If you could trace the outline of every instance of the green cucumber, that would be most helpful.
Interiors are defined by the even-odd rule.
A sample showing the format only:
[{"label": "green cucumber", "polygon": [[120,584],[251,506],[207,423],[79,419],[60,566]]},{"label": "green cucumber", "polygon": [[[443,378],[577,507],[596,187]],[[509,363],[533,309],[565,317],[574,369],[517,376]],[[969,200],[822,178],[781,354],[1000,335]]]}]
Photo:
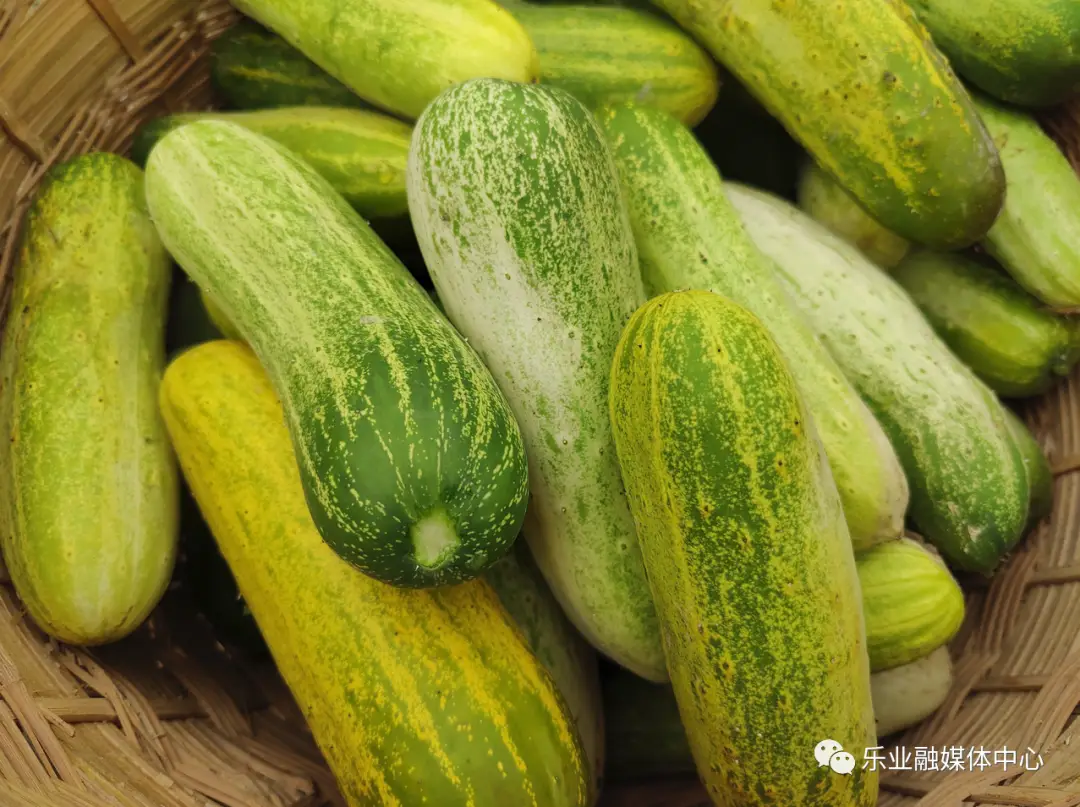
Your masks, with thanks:
[{"label": "green cucumber", "polygon": [[233,109],[253,110],[300,106],[361,107],[368,106],[353,91],[330,75],[281,37],[247,18],[229,29],[211,44],[211,79],[215,89]]},{"label": "green cucumber", "polygon": [[989,574],[1022,537],[1028,506],[1028,490],[1022,459],[1008,433],[1002,406],[992,392],[947,348],[900,285],[858,250],[782,199],[733,183],[726,183],[725,192],[738,210],[752,238],[770,259],[807,320],[884,427],[904,466],[911,491],[910,517],[918,530],[955,568]]},{"label": "green cucumber", "polygon": [[965,0],[907,0],[959,75],[988,94],[1008,103],[1039,107],[1054,106],[1080,90],[1080,5],[1073,0],[984,0],[980,2]]},{"label": "green cucumber", "polygon": [[902,0],[847,0],[839,10],[832,0],[781,2],[774,0],[653,0],[725,65],[870,215],[905,238],[942,249],[969,246],[988,232],[1006,196],[1003,171],[993,144],[963,87]]},{"label": "green cucumber", "polygon": [[48,173],[31,208],[14,271],[11,302],[0,351],[0,533],[4,561],[19,598],[34,621],[51,636],[70,644],[97,645],[119,640],[140,626],[164,594],[174,567],[178,532],[178,473],[155,399],[164,362],[171,263],[146,209],[142,172],[126,158],[95,152],[61,164]]},{"label": "green cucumber", "polygon": [[1006,407],[1005,414],[1012,435],[1024,459],[1030,491],[1028,527],[1032,527],[1051,513],[1054,500],[1054,476],[1046,456],[1040,445],[1026,425],[1014,412]]},{"label": "green cucumber", "polygon": [[690,125],[700,122],[715,103],[719,92],[718,70],[708,53],[670,21],[648,11],[614,6],[545,4],[520,2],[506,6],[532,38],[539,54],[540,82],[566,90],[591,109],[610,103],[632,100],[663,109]]},{"label": "green cucumber", "polygon": [[389,218],[406,214],[405,173],[411,129],[410,125],[376,112],[344,108],[298,107],[248,112],[179,114],[156,119],[141,128],[136,134],[131,152],[134,160],[143,166],[154,145],[169,131],[194,120],[225,120],[238,124],[272,139],[293,151],[320,174],[365,218]]},{"label": "green cucumber", "polygon": [[205,291],[200,290],[199,294],[201,303],[209,320],[211,321],[222,337],[229,339],[243,341],[242,335],[229,320],[220,307]]},{"label": "green cucumber", "polygon": [[863,210],[847,191],[812,161],[806,161],[800,176],[798,194],[798,204],[806,213],[833,232],[858,247],[872,261],[880,267],[890,269],[898,264],[909,251],[910,243],[884,227]]},{"label": "green cucumber", "polygon": [[948,647],[942,646],[927,656],[902,666],[875,673],[871,678],[877,736],[879,740],[915,725],[930,717],[944,702],[953,686],[953,672]]},{"label": "green cucumber", "polygon": [[724,198],[722,178],[690,130],[665,112],[627,104],[603,109],[596,117],[610,144],[620,174],[639,253],[646,290],[652,295],[689,288],[712,290],[747,308],[766,325],[792,370],[824,444],[841,498],[854,547],[858,550],[901,535],[908,498],[907,483],[896,454],[877,421],[804,320],[774,274],[772,266],[752,242],[732,205]]},{"label": "green cucumber", "polygon": [[1037,395],[1047,391],[1055,380],[1068,375],[1080,356],[1076,324],[1047,310],[1033,297],[1018,287],[1009,277],[973,258],[959,254],[919,251],[910,255],[892,273],[952,351],[998,394],[1005,397],[1021,397]]},{"label": "green cucumber", "polygon": [[879,791],[876,771],[857,768],[848,777],[809,763],[814,747],[826,737],[851,750],[873,747],[874,724],[862,606],[854,557],[838,494],[813,423],[781,354],[762,323],[736,304],[713,292],[693,290],[658,295],[637,311],[623,330],[612,366],[610,404],[616,446],[661,627],[670,677],[698,771],[718,805],[874,805]]},{"label": "green cucumber", "polygon": [[346,4],[330,0],[232,0],[237,9],[274,31],[366,101],[407,119],[415,119],[439,93],[470,78],[489,77],[529,83],[538,79],[538,55],[527,33],[508,11],[490,0],[416,0],[407,4],[390,0],[355,0]]},{"label": "green cucumber", "polygon": [[524,435],[532,490],[524,533],[539,566],[572,622],[597,649],[645,678],[666,680],[659,630],[621,480],[607,414],[608,374],[619,332],[631,314],[645,299],[632,232],[612,159],[590,112],[579,102],[559,88],[525,85],[494,79],[477,79],[459,85],[439,97],[417,122],[408,165],[408,190],[411,218],[440,299],[450,320],[475,348],[509,400]]},{"label": "green cucumber", "polygon": [[1005,206],[983,243],[986,251],[1002,265],[1022,287],[1053,308],[1068,309],[1080,307],[1080,178],[1060,149],[1032,117],[975,95],[980,114],[996,142],[1008,181],[1008,194]]},{"label": "green cucumber", "polygon": [[172,256],[216,303],[266,367],[285,406],[310,507],[320,534],[342,557],[383,582],[405,586],[441,585],[474,578],[506,553],[521,529],[528,495],[527,467],[520,431],[490,373],[395,256],[323,178],[286,148],[235,123],[197,120],[169,132],[152,151],[146,169],[146,194],[155,225]]},{"label": "green cucumber", "polygon": [[917,542],[906,537],[878,545],[856,557],[862,595],[871,670],[875,672],[900,666],[923,657],[953,639],[966,616],[964,594],[953,576],[941,560]]},{"label": "green cucumber", "polygon": [[598,660],[594,650],[571,625],[551,592],[524,543],[519,540],[509,554],[485,573],[484,579],[495,591],[501,602],[523,634],[527,644],[551,675],[577,726],[592,775],[594,792],[600,792],[604,771],[604,718],[601,699]]}]

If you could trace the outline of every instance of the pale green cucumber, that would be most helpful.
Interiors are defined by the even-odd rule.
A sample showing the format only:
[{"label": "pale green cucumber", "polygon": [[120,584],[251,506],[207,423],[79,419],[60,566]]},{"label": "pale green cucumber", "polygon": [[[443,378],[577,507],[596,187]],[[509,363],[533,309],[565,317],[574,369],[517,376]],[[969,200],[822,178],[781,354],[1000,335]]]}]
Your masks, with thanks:
[{"label": "pale green cucumber", "polygon": [[524,532],[539,566],[571,620],[595,647],[643,677],[664,681],[666,674],[656,618],[619,472],[607,412],[608,370],[621,327],[644,298],[633,236],[610,153],[588,109],[562,90],[481,78],[459,85],[438,98],[416,124],[407,173],[411,218],[439,297],[451,321],[477,350],[509,401],[524,434],[531,484],[531,499]]},{"label": "pale green cucumber", "polygon": [[705,289],[720,293],[750,310],[766,325],[792,370],[824,444],[841,498],[853,545],[858,550],[901,535],[908,498],[907,483],[898,458],[879,424],[805,321],[774,274],[770,261],[755,247],[730,202],[724,196],[722,178],[690,130],[663,111],[638,106],[622,105],[603,109],[596,117],[612,148],[628,204],[647,292],[653,295],[683,289]]},{"label": "pale green cucumber", "polygon": [[774,262],[779,275],[814,330],[884,427],[904,466],[911,491],[910,516],[919,531],[956,568],[989,574],[1021,538],[1028,510],[1028,490],[1023,460],[1008,432],[1003,407],[994,394],[947,348],[903,289],[857,249],[791,205],[771,195],[729,182],[724,187],[756,243]]},{"label": "pale green cucumber", "polygon": [[875,673],[871,679],[877,736],[879,740],[915,725],[930,717],[945,701],[953,685],[953,669],[948,647],[942,646],[925,657],[901,666]]}]

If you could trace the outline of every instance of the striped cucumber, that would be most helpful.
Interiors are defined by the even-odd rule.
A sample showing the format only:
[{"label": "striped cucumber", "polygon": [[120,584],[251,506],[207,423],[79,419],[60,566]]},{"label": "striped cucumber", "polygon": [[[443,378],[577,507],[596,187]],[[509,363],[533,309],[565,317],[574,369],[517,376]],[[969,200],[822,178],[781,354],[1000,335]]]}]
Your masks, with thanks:
[{"label": "striped cucumber", "polygon": [[541,82],[564,89],[592,109],[604,104],[632,100],[662,109],[691,125],[700,122],[715,103],[719,92],[719,72],[708,53],[670,21],[646,10],[600,5],[572,5],[513,2],[506,7],[526,29],[538,50]]},{"label": "striped cucumber", "polygon": [[726,66],[807,149],[814,160],[846,189],[873,218],[905,238],[943,249],[968,246],[986,234],[1002,206],[1006,186],[998,155],[968,95],[903,0],[653,0]]},{"label": "striped cucumber", "polygon": [[738,210],[752,238],[770,259],[807,320],[884,427],[904,466],[911,490],[910,516],[919,531],[955,568],[989,574],[1021,537],[1027,513],[1028,491],[1022,459],[1008,434],[1002,405],[988,388],[951,353],[900,286],[852,246],[813,221],[795,207],[771,195],[729,182],[724,191]]},{"label": "striped cucumber", "polygon": [[190,487],[284,678],[300,706],[350,806],[379,804],[394,807],[429,802],[450,807],[585,807],[590,797],[584,759],[573,722],[549,675],[527,647],[493,591],[483,580],[431,590],[402,589],[368,578],[341,560],[321,539],[309,513],[282,408],[269,378],[252,352],[240,343],[216,341],[193,348],[169,365],[161,389],[161,409]]},{"label": "striped cucumber", "polygon": [[1072,309],[1080,307],[1080,179],[1062,152],[1032,117],[976,96],[979,112],[997,144],[1008,180],[1008,196],[1003,210],[984,241],[985,250],[1000,262],[1020,285],[1053,308]]},{"label": "striped cucumber", "polygon": [[532,83],[538,79],[538,56],[530,37],[509,12],[491,0],[416,0],[407,4],[390,0],[353,0],[345,4],[334,0],[233,0],[234,7],[278,34],[367,102],[408,119],[415,119],[439,93],[470,78],[487,77]]},{"label": "striped cucumber", "polygon": [[340,555],[374,577],[399,586],[432,586],[472,579],[505,554],[520,531],[527,502],[527,470],[520,430],[490,374],[414,279],[358,215],[312,168],[279,144],[233,123],[196,120],[171,131],[156,145],[146,167],[147,196],[153,219],[168,250],[259,355],[285,405],[310,507],[321,534]]},{"label": "striped cucumber", "polygon": [[543,573],[570,619],[593,645],[619,663],[650,680],[666,680],[658,626],[618,468],[607,413],[608,372],[620,330],[632,312],[645,300],[633,237],[610,154],[589,111],[563,90],[482,78],[458,85],[435,100],[416,125],[407,174],[411,218],[441,301],[450,319],[478,352],[507,397],[521,427],[530,464],[531,498],[524,534]]},{"label": "striped cucumber", "polygon": [[1048,311],[1039,301],[1018,287],[1008,276],[974,258],[960,254],[919,251],[910,255],[891,273],[919,307],[934,329],[956,355],[999,395],[1006,397],[1023,397],[1041,394],[1049,389],[1055,380],[1068,375],[1080,356],[1080,335],[1074,322]]},{"label": "striped cucumber", "polygon": [[855,549],[900,536],[908,500],[907,484],[897,456],[877,421],[806,323],[773,273],[771,265],[750,239],[733,207],[724,196],[722,178],[690,130],[663,111],[626,104],[603,109],[596,117],[612,149],[628,204],[647,292],[654,294],[692,288],[715,291],[747,308],[765,324],[795,376],[828,455]]},{"label": "striped cucumber", "polygon": [[869,664],[855,561],[838,494],[812,420],[778,349],[762,323],[740,306],[713,292],[693,290],[656,296],[634,314],[621,336],[611,370],[610,408],[616,446],[660,623],[671,681],[697,767],[715,803],[723,807],[773,805],[875,805],[878,791],[876,771],[858,768],[848,777],[807,763],[812,749],[825,737],[853,750],[875,745]]},{"label": "striped cucumber", "polygon": [[1006,408],[1005,413],[1010,432],[1018,447],[1024,460],[1030,492],[1029,501],[1028,528],[1032,527],[1051,513],[1054,500],[1054,476],[1044,451],[1024,422],[1011,410]]},{"label": "striped cucumber", "polygon": [[146,210],[142,172],[126,159],[104,152],[75,158],[50,170],[30,211],[12,283],[12,298],[0,353],[0,531],[4,559],[18,596],[35,622],[51,636],[72,644],[97,645],[122,639],[141,624],[164,594],[175,563],[178,525],[178,483],[175,463],[155,399],[164,362],[171,264]]},{"label": "striped cucumber", "polygon": [[136,132],[131,154],[136,163],[144,164],[153,146],[167,133],[185,123],[201,119],[230,121],[274,140],[294,152],[319,173],[365,218],[388,218],[407,214],[405,174],[411,127],[405,123],[373,111],[322,107],[292,107],[250,112],[177,114],[153,120]]}]

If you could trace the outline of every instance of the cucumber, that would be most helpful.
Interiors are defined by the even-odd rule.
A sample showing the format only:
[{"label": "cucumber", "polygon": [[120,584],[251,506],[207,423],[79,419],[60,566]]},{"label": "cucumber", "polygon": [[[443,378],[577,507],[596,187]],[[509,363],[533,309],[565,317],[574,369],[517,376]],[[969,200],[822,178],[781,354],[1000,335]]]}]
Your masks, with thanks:
[{"label": "cucumber", "polygon": [[875,711],[876,730],[879,741],[888,736],[915,725],[930,717],[944,702],[952,688],[953,680],[953,670],[948,648],[943,646],[925,657],[902,666],[874,674],[871,681]]},{"label": "cucumber", "polygon": [[1001,208],[1005,193],[1004,174],[993,144],[964,89],[902,0],[848,0],[839,11],[833,0],[801,0],[796,3],[771,0],[653,0],[725,65],[872,217],[905,238],[943,249],[968,246],[986,234]]},{"label": "cucumber", "polygon": [[194,120],[223,120],[233,122],[270,138],[296,153],[321,175],[365,218],[389,218],[406,215],[405,173],[411,130],[409,125],[376,112],[344,108],[294,107],[250,112],[179,114],[156,119],[141,128],[136,134],[132,148],[132,159],[143,166],[154,145],[169,131]]},{"label": "cucumber", "polygon": [[431,590],[401,589],[370,579],[345,563],[322,541],[310,515],[282,409],[273,386],[254,354],[242,343],[217,341],[193,348],[168,366],[161,389],[161,408],[188,482],[284,679],[297,700],[350,807],[431,803],[453,807],[472,805],[532,805],[536,807],[585,807],[591,795],[576,727],[548,674],[527,647],[492,589],[482,580]]},{"label": "cucumber", "polygon": [[369,106],[349,88],[330,75],[281,37],[247,18],[230,28],[211,44],[211,79],[216,91],[233,109],[252,110],[299,106],[362,107]]},{"label": "cucumber", "polygon": [[538,56],[529,36],[511,14],[491,0],[419,0],[405,4],[391,0],[354,0],[345,4],[331,0],[233,0],[234,7],[278,34],[369,103],[407,119],[415,119],[439,93],[470,78],[489,77],[529,83],[538,80]]},{"label": "cucumber", "polygon": [[892,273],[897,282],[904,288],[951,350],[999,395],[1013,398],[1037,395],[1047,391],[1056,380],[1068,375],[1080,356],[1080,342],[1075,324],[1047,310],[1033,297],[1021,289],[1007,276],[973,258],[959,254],[918,251],[909,256]]},{"label": "cucumber", "polygon": [[1080,90],[1080,6],[1073,0],[994,0],[972,3],[965,0],[907,0],[961,77],[990,95],[1009,103],[1037,107],[1054,106]]},{"label": "cucumber", "polygon": [[224,338],[243,341],[243,337],[222,311],[219,305],[204,291],[200,290],[199,294],[201,303],[209,320]]},{"label": "cucumber", "polygon": [[647,292],[653,295],[688,288],[712,290],[747,308],[765,324],[795,376],[822,439],[842,501],[853,544],[857,550],[901,535],[908,498],[907,484],[897,456],[878,423],[794,306],[765,258],[751,240],[732,205],[724,198],[722,178],[690,130],[665,112],[627,104],[605,108],[596,117],[612,149],[628,204]]},{"label": "cucumber", "polygon": [[918,530],[955,568],[978,573],[991,573],[1022,536],[1028,505],[1028,490],[1022,459],[1007,431],[1002,405],[988,388],[950,352],[901,287],[851,245],[837,237],[790,204],[767,194],[730,182],[724,188],[760,249],[773,261],[778,273],[807,320],[881,423],[901,459],[912,492],[909,516]]},{"label": "cucumber", "polygon": [[1007,424],[1024,460],[1030,492],[1029,505],[1028,528],[1032,528],[1040,521],[1050,515],[1054,500],[1054,477],[1047,458],[1040,445],[1028,428],[1013,411],[1006,407],[1005,412]]},{"label": "cucumber", "polygon": [[881,268],[890,269],[898,264],[910,250],[909,242],[885,228],[865,212],[846,191],[812,161],[806,161],[800,176],[798,194],[798,202],[801,209],[828,229],[856,246],[872,261]]},{"label": "cucumber", "polygon": [[99,645],[125,638],[145,620],[166,590],[174,566],[178,531],[178,483],[175,462],[155,400],[164,361],[171,264],[146,210],[142,171],[123,157],[96,152],[61,164],[48,173],[30,210],[12,281],[12,297],[0,352],[0,524],[3,557],[18,596],[35,623],[54,638],[76,645]]},{"label": "cucumber", "polygon": [[168,250],[259,355],[285,405],[309,503],[319,533],[342,557],[383,582],[405,586],[443,585],[474,578],[506,553],[521,529],[528,496],[527,468],[520,430],[490,373],[403,266],[360,217],[311,167],[280,145],[239,125],[221,121],[194,121],[171,131],[156,145],[147,164],[146,189],[152,217]]},{"label": "cucumber", "polygon": [[570,619],[596,648],[644,678],[667,680],[656,617],[623,488],[607,415],[608,373],[620,330],[633,311],[645,300],[633,236],[612,158],[589,111],[562,89],[478,78],[453,88],[435,100],[417,123],[410,152],[408,190],[411,219],[446,314],[482,358],[507,397],[524,434],[532,493],[524,534],[540,568]]},{"label": "cucumber", "polygon": [[997,144],[1009,183],[1007,203],[982,244],[987,252],[996,259],[1022,287],[1053,308],[1070,309],[1080,306],[1080,179],[1062,152],[1032,117],[976,96],[979,112]]},{"label": "cucumber", "polygon": [[544,4],[516,1],[507,5],[508,9],[525,28],[535,44],[539,56],[540,82],[566,90],[591,109],[610,103],[632,100],[663,109],[690,125],[700,122],[715,103],[719,92],[718,70],[711,58],[702,48],[670,21],[644,10],[614,6]]},{"label": "cucumber", "polygon": [[604,718],[601,700],[598,661],[593,648],[574,630],[544,580],[525,544],[519,541],[507,556],[485,573],[484,579],[495,591],[501,602],[523,634],[527,644],[551,675],[576,724],[592,776],[593,792],[600,793],[604,770]]},{"label": "cucumber", "polygon": [[903,536],[859,554],[856,560],[862,594],[870,665],[873,672],[894,668],[922,658],[953,639],[963,622],[965,614],[964,594],[948,569],[936,556],[912,539]]},{"label": "cucumber", "polygon": [[826,737],[851,750],[875,745],[866,639],[855,561],[838,494],[812,420],[778,349],[762,323],[736,304],[713,292],[693,290],[656,296],[633,315],[621,336],[611,370],[610,408],[616,446],[661,627],[668,670],[698,771],[715,803],[723,805],[875,805],[878,791],[877,772],[857,768],[848,777],[808,763],[811,750]]}]

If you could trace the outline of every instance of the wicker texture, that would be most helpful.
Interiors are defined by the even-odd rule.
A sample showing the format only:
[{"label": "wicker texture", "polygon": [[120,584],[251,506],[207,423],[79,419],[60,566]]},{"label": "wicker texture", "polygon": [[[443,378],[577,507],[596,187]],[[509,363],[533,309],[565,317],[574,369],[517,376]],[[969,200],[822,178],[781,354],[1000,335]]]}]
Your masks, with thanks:
[{"label": "wicker texture", "polygon": [[[313,807],[343,804],[293,702],[273,669],[238,664],[214,638],[181,592],[170,593],[149,623],[129,640],[89,653],[55,645],[28,622],[8,584],[0,587],[0,807]],[[1057,476],[1054,514],[1030,536],[988,586],[968,579],[968,619],[953,645],[956,684],[947,702],[932,718],[895,741],[899,748],[958,746],[1034,750],[1044,760],[1038,771],[885,772],[880,807],[955,807],[963,804],[1012,805],[1016,807],[1080,807],[1080,754],[1071,749],[1073,712],[1080,704],[1080,473],[1080,373],[1029,407],[1026,418],[1047,451]],[[0,0],[0,302],[5,308],[20,223],[44,170],[58,162],[94,149],[124,152],[137,125],[156,114],[212,106],[206,55],[208,43],[238,18],[225,0]],[[605,807],[704,807],[709,802],[694,781],[611,788],[603,800]],[[1080,171],[1080,105],[1045,121]]]}]

